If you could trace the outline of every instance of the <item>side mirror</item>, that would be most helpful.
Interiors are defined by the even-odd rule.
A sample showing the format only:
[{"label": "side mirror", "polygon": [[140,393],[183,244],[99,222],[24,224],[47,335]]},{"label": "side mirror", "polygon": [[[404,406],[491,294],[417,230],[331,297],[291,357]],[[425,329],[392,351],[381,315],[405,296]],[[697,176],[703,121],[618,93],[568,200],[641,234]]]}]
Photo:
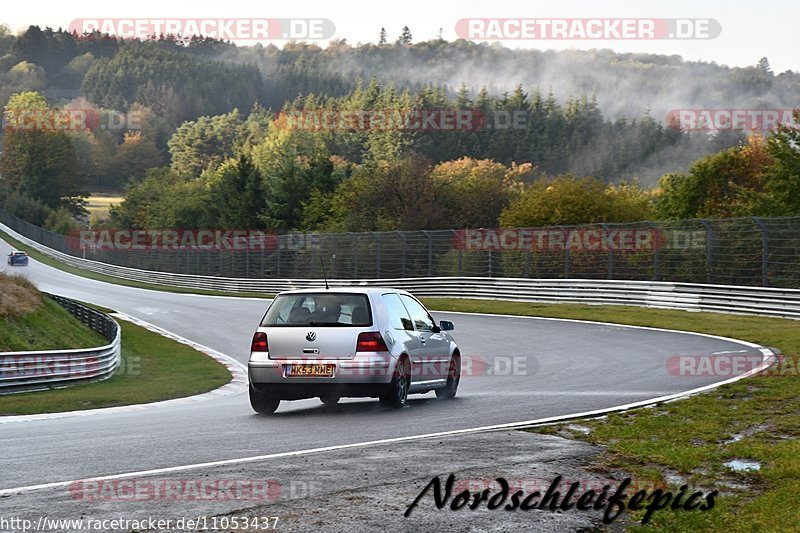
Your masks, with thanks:
[{"label": "side mirror", "polygon": [[454,323],[450,321],[449,321],[444,320],[440,321],[440,327],[442,331],[450,331],[454,330]]}]

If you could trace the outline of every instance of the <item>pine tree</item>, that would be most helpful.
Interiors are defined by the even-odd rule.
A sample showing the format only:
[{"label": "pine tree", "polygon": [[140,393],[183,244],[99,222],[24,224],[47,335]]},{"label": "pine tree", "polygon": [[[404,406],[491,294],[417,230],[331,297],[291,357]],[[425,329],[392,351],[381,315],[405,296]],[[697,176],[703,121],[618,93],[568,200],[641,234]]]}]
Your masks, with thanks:
[{"label": "pine tree", "polygon": [[387,43],[387,35],[386,31],[384,27],[381,27],[380,32],[379,41],[378,45],[381,46],[385,46]]},{"label": "pine tree", "polygon": [[398,40],[398,44],[405,45],[407,46],[412,44],[412,35],[410,30],[408,26],[403,26],[401,34]]}]

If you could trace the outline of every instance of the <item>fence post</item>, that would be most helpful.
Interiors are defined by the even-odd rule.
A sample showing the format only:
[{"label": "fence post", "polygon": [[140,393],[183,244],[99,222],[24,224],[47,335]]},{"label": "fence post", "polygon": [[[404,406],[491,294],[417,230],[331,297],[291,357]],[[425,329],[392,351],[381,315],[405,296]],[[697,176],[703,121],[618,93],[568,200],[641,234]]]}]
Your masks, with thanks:
[{"label": "fence post", "polygon": [[381,245],[380,240],[375,233],[370,233],[375,241],[376,245],[376,251],[375,255],[376,259],[376,272],[375,277],[380,279],[381,275]]},{"label": "fence post", "polygon": [[699,219],[706,231],[706,273],[707,271],[706,279],[707,283],[712,283],[713,255],[713,230],[709,223],[704,219]]},{"label": "fence post", "polygon": [[[313,248],[312,257],[311,263],[309,271],[309,277],[313,278],[315,271],[320,273],[317,278],[321,277],[321,270],[317,270],[319,267],[322,248],[321,245],[319,249],[315,247]],[[294,263],[296,268],[296,261],[292,263]]]},{"label": "fence post", "polygon": [[[299,279],[300,275],[297,269],[297,264],[300,262],[296,259],[300,256],[300,251],[295,243],[291,245],[295,247],[292,249],[292,256],[291,254],[292,262],[292,269],[294,272],[294,277]],[[293,233],[291,238],[296,238],[297,236]],[[307,254],[306,253],[306,249],[303,250],[303,255]],[[316,250],[314,250],[313,254],[317,254]]]},{"label": "fence post", "polygon": [[768,269],[768,253],[769,249],[768,238],[768,229],[760,218],[754,216],[752,219],[757,224],[761,231],[762,247],[762,286],[766,287],[769,286]]},{"label": "fence post", "polygon": [[338,234],[332,234],[331,241],[333,251],[330,255],[330,275],[335,278],[340,278],[336,270],[336,252],[339,248],[339,239]]},{"label": "fence post", "polygon": [[250,249],[249,244],[246,249],[246,258],[245,256],[246,267],[245,271],[246,273],[245,277],[250,279]]},{"label": "fence post", "polygon": [[[459,277],[463,275],[463,246],[457,246],[457,274]],[[455,243],[455,230],[450,230],[452,234],[450,241],[451,243]]]},{"label": "fence post", "polygon": [[351,242],[354,242],[354,255],[353,253],[354,261],[354,274],[353,278],[358,280],[359,264],[360,256],[361,252],[360,245],[360,235],[356,232],[354,240],[352,237],[352,233],[348,232],[347,235],[351,238]]},{"label": "fence post", "polygon": [[[609,246],[609,249],[607,255],[607,279],[612,280],[614,273],[614,262],[613,247]],[[609,232],[607,224],[601,222],[601,227],[603,228],[604,236]]]},{"label": "fence post", "polygon": [[276,276],[279,280],[281,276],[281,251],[283,247],[283,243],[281,243],[281,237],[283,237],[285,243],[288,239],[284,236],[278,236],[278,242],[275,255],[276,261]]},{"label": "fence post", "polygon": [[652,246],[654,259],[653,274],[653,281],[659,281],[660,277],[660,254],[661,238],[659,228],[651,221],[645,222],[650,226],[653,231]]},{"label": "fence post", "polygon": [[401,231],[396,231],[402,243],[402,248],[401,269],[401,273],[400,277],[405,277],[407,245],[405,237]]},{"label": "fence post", "polygon": [[422,230],[422,232],[428,239],[428,276],[431,277],[433,276],[433,240],[431,234],[426,230]]}]

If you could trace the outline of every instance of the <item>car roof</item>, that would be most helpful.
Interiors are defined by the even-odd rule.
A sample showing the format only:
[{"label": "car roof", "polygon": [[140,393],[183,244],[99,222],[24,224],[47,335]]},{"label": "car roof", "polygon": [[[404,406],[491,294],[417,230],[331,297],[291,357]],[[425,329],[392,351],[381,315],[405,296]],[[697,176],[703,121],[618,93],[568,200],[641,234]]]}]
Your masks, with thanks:
[{"label": "car roof", "polygon": [[359,286],[332,286],[327,290],[323,286],[318,288],[296,289],[281,292],[280,295],[291,294],[298,294],[311,293],[318,294],[327,292],[332,293],[368,294],[391,292],[395,292],[408,294],[407,291],[399,289],[385,287]]},{"label": "car roof", "polygon": [[23,251],[13,250],[12,250],[11,254],[14,255],[27,255],[27,253]]}]

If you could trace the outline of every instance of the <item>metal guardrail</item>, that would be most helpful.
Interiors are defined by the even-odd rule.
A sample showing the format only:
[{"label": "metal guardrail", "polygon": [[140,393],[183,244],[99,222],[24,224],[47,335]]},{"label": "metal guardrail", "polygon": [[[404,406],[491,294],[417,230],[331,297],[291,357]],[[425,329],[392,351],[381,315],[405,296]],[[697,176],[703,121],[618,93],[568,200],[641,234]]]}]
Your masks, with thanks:
[{"label": "metal guardrail", "polygon": [[110,343],[96,348],[14,352],[0,353],[0,394],[58,388],[78,383],[103,380],[111,376],[120,365],[121,357],[121,330],[117,322],[105,314],[63,297],[45,293],[80,321],[106,338]]},{"label": "metal guardrail", "polygon": [[[646,306],[656,308],[750,314],[800,319],[800,289],[786,289],[742,286],[640,281],[464,277],[426,277],[422,278],[393,278],[354,280],[333,279],[328,282],[334,286],[390,286],[408,290],[419,296],[432,297],[494,299],[516,301]],[[75,257],[49,248],[23,236],[0,223],[0,229],[45,254],[69,265],[127,280],[183,288],[226,291],[237,293],[247,292],[272,294],[294,288],[322,287],[323,283],[320,279],[268,279],[234,278],[180,274],[143,270],[107,264]]]}]

